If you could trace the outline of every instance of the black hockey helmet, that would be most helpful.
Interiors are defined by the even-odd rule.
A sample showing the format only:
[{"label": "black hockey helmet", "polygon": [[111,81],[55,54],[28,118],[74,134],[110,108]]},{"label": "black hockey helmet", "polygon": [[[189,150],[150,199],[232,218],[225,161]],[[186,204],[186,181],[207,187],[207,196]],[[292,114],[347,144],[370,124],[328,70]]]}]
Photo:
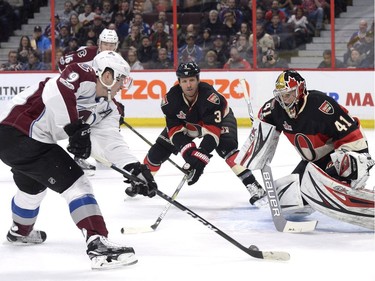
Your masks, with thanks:
[{"label": "black hockey helmet", "polygon": [[189,62],[187,63],[180,63],[180,65],[178,67],[176,72],[176,76],[179,78],[177,79],[191,77],[195,76],[199,79],[200,68],[199,67],[195,62]]},{"label": "black hockey helmet", "polygon": [[303,102],[305,97],[307,93],[305,80],[297,71],[290,69],[282,72],[278,77],[275,83],[275,88],[273,92],[276,99],[283,108],[288,114],[290,118],[296,118]]}]

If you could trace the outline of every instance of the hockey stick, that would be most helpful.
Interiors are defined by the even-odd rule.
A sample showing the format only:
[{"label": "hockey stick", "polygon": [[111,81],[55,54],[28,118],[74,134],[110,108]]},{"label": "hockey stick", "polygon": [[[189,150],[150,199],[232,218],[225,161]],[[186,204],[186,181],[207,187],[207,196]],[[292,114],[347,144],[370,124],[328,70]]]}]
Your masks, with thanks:
[{"label": "hockey stick", "polygon": [[[318,222],[316,221],[295,222],[286,220],[282,213],[281,207],[279,201],[273,179],[272,172],[271,168],[267,160],[265,166],[261,170],[261,172],[267,195],[270,209],[273,221],[277,231],[282,232],[305,232],[314,231]],[[243,89],[244,98],[247,104],[249,115],[252,122],[254,121],[254,116],[249,94],[246,86],[245,79],[239,79],[241,85]]]},{"label": "hockey stick", "polygon": [[[144,141],[151,146],[153,145],[152,143],[141,134],[128,123],[124,120],[123,119],[124,124],[132,131]],[[174,166],[182,172],[186,174],[187,172],[172,160],[170,158],[166,159]]]},{"label": "hockey stick", "polygon": [[[169,202],[164,208],[155,222],[155,223],[150,226],[140,227],[122,227],[121,229],[121,233],[124,234],[144,233],[151,232],[155,231],[166,214],[172,204]],[[173,201],[176,198],[179,192],[188,178],[188,174],[185,174],[171,198]]]},{"label": "hockey stick", "polygon": [[[290,259],[290,254],[286,252],[276,251],[260,251],[256,245],[252,245],[248,248],[244,246],[225,233],[203,218],[191,210],[170,197],[159,190],[157,190],[157,195],[170,203],[193,218],[200,222],[219,235],[249,255],[255,258],[261,259],[274,260],[286,261]],[[142,182],[142,180],[123,169],[119,168],[113,164],[102,158],[93,156],[96,160],[106,166],[111,168],[120,173],[128,179],[133,181]]]}]

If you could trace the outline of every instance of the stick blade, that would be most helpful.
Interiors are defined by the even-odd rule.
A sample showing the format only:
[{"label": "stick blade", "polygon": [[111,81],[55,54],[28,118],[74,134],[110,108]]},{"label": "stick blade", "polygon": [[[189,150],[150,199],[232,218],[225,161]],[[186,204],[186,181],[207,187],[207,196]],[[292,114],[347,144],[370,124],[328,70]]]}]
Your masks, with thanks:
[{"label": "stick blade", "polygon": [[286,252],[278,251],[264,251],[262,252],[263,256],[263,259],[268,260],[286,261],[290,260],[290,254]]},{"label": "stick blade", "polygon": [[145,233],[154,232],[154,229],[149,226],[140,226],[138,227],[125,227],[121,228],[121,233],[125,235],[126,234],[134,234]]}]

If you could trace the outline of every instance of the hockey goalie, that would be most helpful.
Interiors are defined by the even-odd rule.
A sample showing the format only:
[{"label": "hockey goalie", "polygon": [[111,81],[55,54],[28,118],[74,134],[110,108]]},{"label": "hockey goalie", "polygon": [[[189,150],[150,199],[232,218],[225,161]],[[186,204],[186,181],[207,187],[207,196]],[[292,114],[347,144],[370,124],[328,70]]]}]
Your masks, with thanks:
[{"label": "hockey goalie", "polygon": [[362,130],[358,119],[350,116],[347,109],[338,104],[335,100],[317,90],[307,90],[305,80],[298,72],[291,70],[285,70],[277,77],[274,93],[274,98],[266,102],[261,108],[258,115],[259,119],[255,120],[249,136],[235,161],[247,167],[251,170],[262,169],[267,162],[271,162],[277,146],[281,131],[297,151],[302,159],[292,173],[274,182],[283,214],[291,216],[305,216],[317,211],[335,219],[374,230],[374,188],[366,186],[370,170],[375,164],[369,153],[367,140]]}]

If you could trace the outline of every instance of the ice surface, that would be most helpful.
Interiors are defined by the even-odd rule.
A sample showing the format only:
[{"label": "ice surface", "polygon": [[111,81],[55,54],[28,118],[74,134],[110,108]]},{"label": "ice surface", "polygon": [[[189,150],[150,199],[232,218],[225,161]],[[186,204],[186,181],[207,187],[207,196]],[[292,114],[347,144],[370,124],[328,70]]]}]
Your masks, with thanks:
[{"label": "ice surface", "polygon": [[[249,205],[247,191],[219,156],[215,154],[198,183],[193,186],[184,186],[176,200],[198,214],[240,243],[246,246],[257,245],[261,250],[290,252],[291,260],[287,262],[257,260],[251,257],[187,214],[172,206],[155,232],[142,234],[121,235],[120,227],[149,226],[153,224],[168,202],[158,197],[150,199],[142,196],[134,198],[127,197],[124,192],[126,186],[121,175],[113,170],[98,166],[97,174],[90,178],[94,188],[96,197],[106,221],[111,240],[134,247],[139,261],[136,265],[114,270],[102,271],[91,271],[89,260],[85,252],[85,244],[82,235],[71,220],[67,206],[63,198],[50,190],[41,206],[36,228],[47,231],[47,241],[41,245],[24,247],[11,245],[6,241],[5,236],[11,224],[10,202],[16,190],[9,167],[0,162],[1,205],[0,218],[0,232],[3,237],[0,244],[0,281],[11,281],[52,280],[56,281],[95,280],[189,281],[198,280],[308,281],[312,280],[365,281],[374,281],[375,241],[373,232],[361,227],[334,220],[316,212],[307,218],[320,221],[315,232],[299,234],[278,233],[275,229],[268,208],[258,210]],[[272,164],[275,179],[290,173],[299,161],[299,157],[285,139],[281,138],[279,146]],[[155,177],[161,191],[171,196],[184,175],[167,161]],[[141,161],[144,157],[149,146],[132,132],[125,128],[124,136]],[[161,129],[157,129],[138,128],[136,129],[153,143]],[[367,136],[370,142],[371,154],[375,156],[375,131],[366,129]],[[249,129],[239,129],[239,142],[241,146],[249,133]],[[368,184],[375,185],[374,169]],[[172,160],[182,165],[182,158],[173,156]],[[258,180],[262,183],[260,175],[256,173]]]}]

